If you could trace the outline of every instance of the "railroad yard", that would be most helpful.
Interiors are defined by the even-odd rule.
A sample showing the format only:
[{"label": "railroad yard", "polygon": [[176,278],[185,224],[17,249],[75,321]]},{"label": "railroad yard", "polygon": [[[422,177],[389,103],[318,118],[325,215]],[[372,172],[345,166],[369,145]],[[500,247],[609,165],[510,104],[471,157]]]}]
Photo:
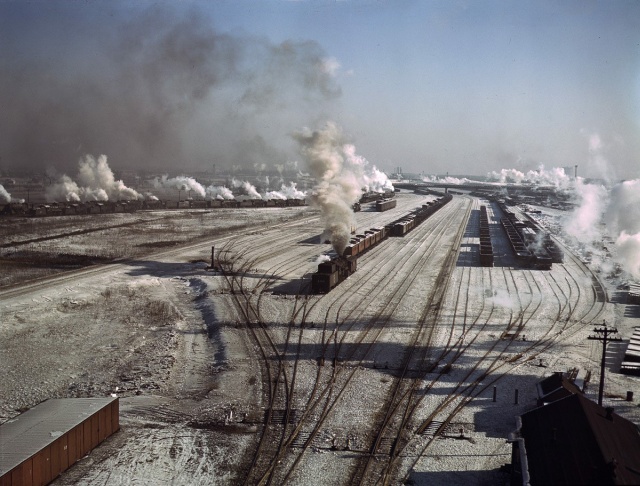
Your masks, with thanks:
[{"label": "railroad yard", "polygon": [[[512,445],[506,441],[516,426],[516,416],[536,407],[536,383],[556,371],[570,372],[587,381],[586,397],[597,400],[600,346],[586,339],[602,321],[615,325],[626,340],[638,324],[638,307],[615,302],[615,287],[564,247],[564,261],[546,270],[519,267],[499,219],[504,216],[498,204],[470,195],[457,195],[404,237],[389,237],[358,258],[356,271],[326,294],[310,294],[312,276],[332,247],[323,241],[319,211],[311,207],[148,212],[95,218],[43,219],[44,228],[16,224],[2,235],[3,250],[24,242],[23,260],[12,258],[0,283],[0,346],[4,373],[0,374],[0,423],[50,397],[119,396],[121,430],[53,482],[58,485],[85,484],[508,484]],[[628,390],[640,395],[640,378],[618,374],[623,348],[609,347],[604,404],[635,423],[640,423],[638,400],[624,400]],[[372,202],[355,214],[356,233],[385,225],[438,197],[401,190],[389,210],[377,213]],[[65,271],[21,266],[30,252],[60,262],[61,254],[67,249],[97,265]],[[486,207],[493,252],[493,267],[480,265],[481,205]]]}]

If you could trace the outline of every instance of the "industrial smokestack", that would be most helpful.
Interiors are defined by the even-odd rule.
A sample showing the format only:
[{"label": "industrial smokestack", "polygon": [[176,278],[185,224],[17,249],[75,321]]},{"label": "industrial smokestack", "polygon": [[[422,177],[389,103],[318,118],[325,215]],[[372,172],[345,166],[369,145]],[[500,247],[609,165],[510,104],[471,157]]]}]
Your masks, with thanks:
[{"label": "industrial smokestack", "polygon": [[577,174],[578,165],[575,165],[574,168],[574,179],[577,179],[578,175]]}]

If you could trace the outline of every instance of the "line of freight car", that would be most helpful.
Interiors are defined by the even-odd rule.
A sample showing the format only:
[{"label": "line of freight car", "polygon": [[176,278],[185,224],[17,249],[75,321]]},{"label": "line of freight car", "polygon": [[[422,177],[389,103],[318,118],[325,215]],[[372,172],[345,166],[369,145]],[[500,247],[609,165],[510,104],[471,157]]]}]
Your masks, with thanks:
[{"label": "line of freight car", "polygon": [[305,206],[307,202],[303,199],[243,200],[196,200],[174,201],[150,200],[110,201],[68,202],[44,204],[12,203],[0,206],[0,216],[26,216],[33,217],[56,216],[134,212],[140,210],[185,209],[230,208],[253,208],[276,207]]},{"label": "line of freight car", "polygon": [[[356,271],[357,265],[357,256],[361,255],[393,234],[394,228],[396,229],[399,223],[395,222],[383,227],[372,228],[352,238],[341,256],[334,256],[330,261],[319,264],[317,273],[312,274],[312,293],[327,293]],[[407,216],[411,228],[405,232],[394,236],[402,236],[419,224],[451,200],[452,196],[448,195],[429,203],[414,211]],[[400,224],[403,230],[408,227]]]},{"label": "line of freight car", "polygon": [[389,236],[389,231],[387,227],[377,227],[365,231],[364,234],[358,235],[352,238],[341,256],[333,256],[329,261],[318,264],[318,271],[312,275],[312,292],[316,294],[319,293],[327,293],[357,270],[357,256],[361,255],[381,242]]},{"label": "line of freight car", "polygon": [[[526,215],[527,221],[521,221],[517,215],[507,207],[506,203],[499,203],[499,206],[505,216],[521,236],[527,248],[532,254],[529,264],[535,268],[544,269],[551,269],[551,263],[562,263],[564,259],[564,254],[561,248],[551,239],[550,235],[542,230],[531,218]],[[532,237],[531,230],[535,236],[536,237]]]},{"label": "line of freight car", "polygon": [[354,257],[363,253],[374,246],[389,236],[389,229],[386,227],[376,227],[365,231],[364,234],[358,234],[351,238],[343,253],[343,257]]},{"label": "line of freight car", "polygon": [[524,213],[526,220],[527,227],[531,228],[536,233],[536,241],[541,242],[541,244],[550,256],[553,263],[563,263],[564,259],[564,252],[555,241],[553,241],[549,233],[545,231],[539,226],[535,220],[528,215]]},{"label": "line of freight car", "polygon": [[390,236],[404,236],[427,219],[452,199],[451,195],[447,194],[416,209],[405,216],[387,225],[391,227]]},{"label": "line of freight car", "polygon": [[492,267],[494,263],[494,257],[489,228],[487,210],[485,205],[482,205],[480,209],[480,262],[481,266]]},{"label": "line of freight car", "polygon": [[512,249],[519,265],[524,266],[530,266],[533,256],[531,252],[527,248],[512,222],[512,221],[507,218],[501,218],[501,223],[506,233]]},{"label": "line of freight car", "polygon": [[525,240],[522,236],[522,231],[529,230],[533,233],[527,232],[527,234],[536,234],[529,228],[523,228],[519,231],[511,221],[506,218],[502,218],[501,221],[516,257],[516,259],[520,265],[534,268],[542,270],[551,270],[552,266],[552,259],[545,249],[541,246],[535,243],[526,244]]},{"label": "line of freight car", "polygon": [[505,204],[501,202],[500,207],[503,212],[512,223],[523,239],[526,245],[534,256],[532,263],[534,267],[542,269],[551,269],[551,263],[562,263],[564,259],[564,254],[562,250],[551,238],[549,234],[545,232],[528,216],[526,221],[521,221],[516,214],[509,210]]}]

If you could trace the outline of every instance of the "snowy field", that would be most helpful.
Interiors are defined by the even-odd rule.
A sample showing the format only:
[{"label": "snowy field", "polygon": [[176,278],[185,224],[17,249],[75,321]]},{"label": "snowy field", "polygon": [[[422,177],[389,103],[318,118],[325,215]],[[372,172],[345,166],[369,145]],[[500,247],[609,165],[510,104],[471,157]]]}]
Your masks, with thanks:
[{"label": "snowy field", "polygon": [[[60,249],[120,260],[18,285],[14,276],[0,288],[0,351],[5,372],[0,377],[0,421],[6,420],[50,397],[119,395],[122,429],[57,480],[54,484],[372,484],[380,478],[390,484],[507,484],[511,447],[505,440],[515,427],[515,417],[535,407],[535,384],[556,370],[590,377],[585,394],[596,401],[600,347],[586,338],[604,319],[628,339],[639,318],[634,306],[599,299],[593,289],[599,278],[611,298],[616,287],[567,251],[565,261],[548,271],[517,268],[500,226],[497,206],[475,198],[460,195],[404,238],[390,238],[359,258],[357,272],[325,296],[305,294],[319,256],[331,252],[320,236],[323,228],[316,211],[308,208],[270,210],[186,211],[113,216],[135,224],[114,229],[101,229],[76,237],[18,245],[37,254],[52,254]],[[618,374],[623,347],[609,347],[604,405],[640,424],[640,379]],[[379,214],[366,204],[356,217],[357,232],[386,224],[434,197],[400,192],[396,209]],[[487,204],[496,260],[493,268],[479,267],[477,250],[480,204]],[[71,219],[62,230],[46,219],[33,231],[42,236],[87,227],[87,220]],[[26,220],[1,236],[5,243],[23,226],[37,220]],[[216,270],[209,269],[212,244],[216,247]],[[625,401],[626,391],[635,391],[635,401]]]}]

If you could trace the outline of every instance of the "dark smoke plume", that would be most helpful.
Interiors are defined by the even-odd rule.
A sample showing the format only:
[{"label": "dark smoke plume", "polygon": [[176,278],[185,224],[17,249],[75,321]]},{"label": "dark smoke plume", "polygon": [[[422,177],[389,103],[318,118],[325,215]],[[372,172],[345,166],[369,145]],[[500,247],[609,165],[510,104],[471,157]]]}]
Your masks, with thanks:
[{"label": "dark smoke plume", "polygon": [[[96,11],[109,9],[108,4],[91,4],[91,8],[84,8],[75,2],[47,4],[16,2],[10,6],[22,16],[19,29],[8,14],[0,23],[3,34],[0,51],[3,74],[0,78],[0,102],[4,120],[0,127],[0,155],[4,168],[41,169],[54,165],[62,171],[71,171],[80,156],[89,153],[106,153],[114,167],[135,169],[200,168],[242,166],[283,163],[292,144],[286,135],[292,127],[309,123],[308,113],[318,113],[322,106],[340,95],[330,60],[317,43],[308,41],[275,44],[264,38],[226,34],[215,30],[210,19],[201,12],[178,14],[166,6],[154,7],[138,13],[129,12],[124,22],[122,13],[109,17],[96,15]],[[29,45],[22,47],[23,39],[29,39]]]}]

